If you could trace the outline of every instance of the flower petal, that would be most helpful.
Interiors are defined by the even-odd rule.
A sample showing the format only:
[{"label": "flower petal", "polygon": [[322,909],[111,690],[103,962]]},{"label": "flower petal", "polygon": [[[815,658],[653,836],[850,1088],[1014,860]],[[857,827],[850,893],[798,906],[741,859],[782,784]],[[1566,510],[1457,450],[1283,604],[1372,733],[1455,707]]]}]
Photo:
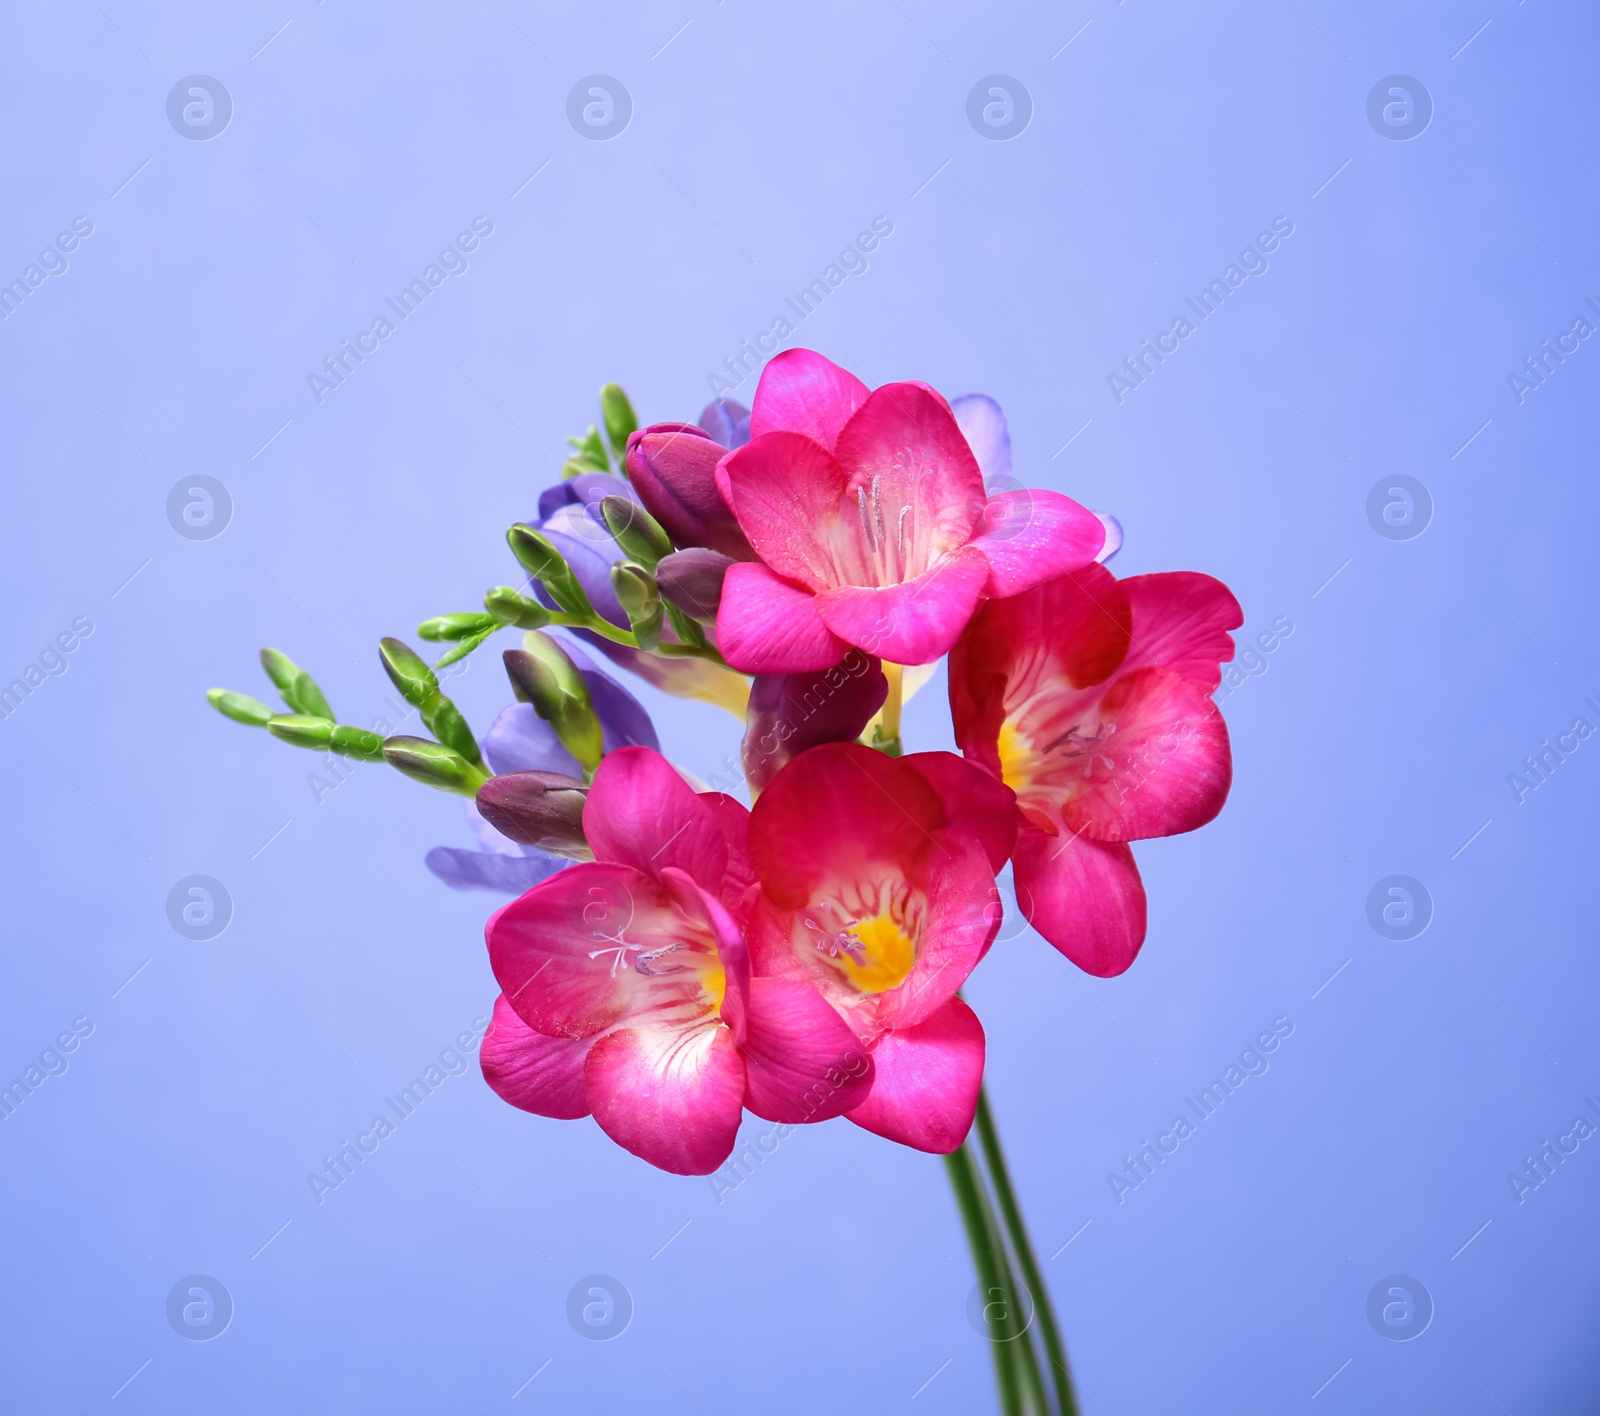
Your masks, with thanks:
[{"label": "flower petal", "polygon": [[728,1030],[720,1026],[698,1026],[678,1030],[627,1028],[607,1034],[594,1044],[585,1067],[585,1091],[596,1120],[610,1138],[656,1167],[676,1174],[699,1175],[712,1173],[731,1153],[741,1117],[746,1070]]},{"label": "flower petal", "polygon": [[1220,664],[1234,657],[1234,643],[1228,631],[1243,625],[1242,609],[1228,587],[1214,577],[1195,572],[1172,572],[1132,577],[1120,582],[1133,611],[1132,640],[1126,666],[1130,669],[1154,665],[1171,670],[1201,685],[1207,693],[1215,692],[1220,680]]},{"label": "flower petal", "polygon": [[865,1100],[874,1070],[866,1049],[835,1010],[810,985],[771,978],[751,979],[747,1030],[742,1049],[746,1065],[745,1106],[762,1119],[795,1124],[822,1121],[844,1113]]},{"label": "flower petal", "polygon": [[821,592],[814,599],[822,622],[836,637],[875,656],[906,665],[930,663],[949,651],[970,621],[989,575],[987,563],[972,550],[961,550],[914,580],[882,588],[846,586]]},{"label": "flower petal", "polygon": [[539,521],[545,521],[561,507],[571,505],[587,506],[595,504],[608,495],[619,495],[638,500],[627,478],[607,473],[587,473],[571,478],[566,478],[541,492],[538,504]]},{"label": "flower petal", "polygon": [[535,1114],[558,1119],[577,1119],[590,1114],[584,1083],[585,1063],[594,1038],[554,1038],[529,1029],[502,995],[496,998],[492,1020],[483,1037],[479,1055],[482,1072],[490,1087],[506,1102]]},{"label": "flower petal", "polygon": [[660,753],[641,747],[628,747],[605,755],[593,779],[583,811],[584,833],[597,860],[627,866],[658,879],[667,866],[684,870],[696,884],[719,891],[729,855],[723,824],[702,799]]},{"label": "flower petal", "polygon": [[996,598],[1014,595],[1034,585],[1067,574],[1093,563],[1105,541],[1106,529],[1100,518],[1068,497],[1050,490],[1022,488],[991,497],[983,510],[982,532],[970,543],[985,554],[990,570],[986,593]]},{"label": "flower petal", "polygon": [[521,895],[572,863],[564,858],[538,852],[514,855],[441,846],[432,848],[425,856],[424,863],[435,876],[453,889],[483,889],[515,895]]},{"label": "flower petal", "polygon": [[705,702],[725,710],[740,719],[744,718],[750,682],[742,675],[700,658],[665,658],[617,644],[585,630],[574,630],[576,636],[619,666],[633,673],[650,685],[673,696]]},{"label": "flower petal", "polygon": [[750,439],[781,430],[801,433],[829,449],[846,423],[868,397],[868,388],[859,379],[810,349],[790,349],[773,356],[762,370],[750,419]]},{"label": "flower petal", "polygon": [[951,400],[950,407],[960,429],[974,455],[986,484],[993,490],[995,479],[1009,477],[1012,469],[1012,445],[1005,417],[997,401],[985,394],[969,394]]},{"label": "flower petal", "polygon": [[729,449],[736,448],[749,440],[751,415],[749,410],[735,401],[719,399],[703,408],[697,424],[713,439]]},{"label": "flower petal", "polygon": [[907,538],[911,561],[917,570],[934,564],[939,553],[947,553],[965,544],[978,528],[986,497],[978,464],[945,399],[928,387],[912,383],[882,385],[871,393],[839,435],[832,451],[848,475],[847,497],[855,503],[858,488],[868,495],[869,504],[883,508],[883,531],[878,538],[897,539],[902,509],[912,508]]},{"label": "flower petal", "polygon": [[829,630],[818,611],[816,597],[809,591],[780,578],[763,564],[745,562],[729,567],[717,618],[717,639],[720,650],[731,667],[749,673],[796,673],[824,669],[838,662],[850,646]]},{"label": "flower petal", "polygon": [[981,1085],[985,1055],[985,1037],[977,1016],[961,998],[951,997],[942,1008],[918,1026],[889,1033],[874,1048],[875,1076],[871,1092],[865,1102],[847,1114],[852,1122],[880,1136],[928,1152],[945,1155],[959,1148],[971,1126]]},{"label": "flower petal", "polygon": [[1133,962],[1145,938],[1147,923],[1146,895],[1131,849],[1125,842],[1104,843],[1070,835],[1051,836],[1027,824],[1019,831],[1014,860],[1016,898],[1021,912],[1046,940],[1084,971],[1098,977],[1113,977],[1125,971]]},{"label": "flower petal", "polygon": [[949,825],[977,837],[985,850],[993,874],[998,874],[1011,855],[1017,831],[1016,794],[994,775],[970,761],[948,752],[936,751],[907,755],[900,760],[918,771],[939,796]]},{"label": "flower petal", "polygon": [[754,550],[777,573],[816,590],[840,581],[828,541],[839,519],[848,481],[844,470],[828,449],[813,439],[782,430],[756,438],[742,448],[724,455],[716,466],[716,484]]},{"label": "flower petal", "polygon": [[551,725],[539,717],[531,705],[518,703],[506,708],[497,716],[481,744],[484,756],[495,775],[533,770],[555,772],[579,778],[583,776],[582,768],[563,745]]},{"label": "flower petal", "polygon": [[1068,829],[1102,841],[1124,841],[1189,832],[1211,821],[1223,807],[1231,784],[1231,753],[1225,720],[1202,686],[1168,669],[1145,668],[1118,675],[1109,689],[1083,718],[1085,736],[1098,740],[1077,760],[1082,766],[1065,794],[1060,816]]}]

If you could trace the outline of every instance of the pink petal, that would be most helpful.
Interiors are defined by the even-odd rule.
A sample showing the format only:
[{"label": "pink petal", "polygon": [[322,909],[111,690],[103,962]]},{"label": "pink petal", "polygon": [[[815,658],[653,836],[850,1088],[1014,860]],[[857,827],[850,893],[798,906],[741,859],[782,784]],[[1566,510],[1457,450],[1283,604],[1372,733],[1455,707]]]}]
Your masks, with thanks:
[{"label": "pink petal", "polygon": [[609,1033],[594,1044],[585,1067],[586,1094],[597,1123],[616,1143],[650,1163],[674,1174],[701,1175],[714,1171],[731,1153],[741,1116],[746,1071],[728,1029],[716,1025],[674,1029],[629,1028]]},{"label": "pink petal", "polygon": [[1170,669],[1200,684],[1208,694],[1215,691],[1220,680],[1219,663],[1232,660],[1235,648],[1229,631],[1243,624],[1242,610],[1227,586],[1212,577],[1196,572],[1170,572],[1132,577],[1119,582],[1133,608],[1132,644],[1126,664],[1128,669],[1153,665]]},{"label": "pink petal", "polygon": [[701,887],[685,871],[669,866],[661,872],[662,883],[683,913],[700,924],[712,937],[723,972],[723,996],[719,1010],[721,1018],[729,1027],[737,1045],[744,1042],[750,982],[748,949],[742,932],[729,911],[716,897]]},{"label": "pink petal", "polygon": [[906,756],[900,760],[917,770],[939,795],[949,824],[978,838],[985,849],[993,872],[998,874],[1011,854],[1017,830],[1016,794],[997,777],[975,764],[948,752],[926,752]]},{"label": "pink petal", "polygon": [[1092,563],[1105,542],[1106,528],[1096,515],[1064,495],[1048,490],[1023,488],[991,497],[984,508],[981,533],[970,542],[983,553],[991,569],[985,593],[996,598],[1014,595],[1034,585],[1073,572]]},{"label": "pink petal", "polygon": [[486,1081],[502,1099],[515,1106],[538,1115],[560,1119],[577,1119],[590,1114],[584,1088],[584,1066],[594,1038],[552,1038],[529,1028],[502,995],[496,998],[492,1020],[480,1047],[480,1065]]},{"label": "pink petal", "polygon": [[835,1010],[810,985],[773,978],[756,978],[751,981],[747,1033],[742,1049],[746,1066],[745,1106],[762,1119],[795,1124],[825,1120],[849,1110],[864,1100],[872,1084],[873,1066],[866,1049]]},{"label": "pink petal", "polygon": [[1069,835],[1053,836],[1027,825],[1019,831],[1014,860],[1016,895],[1020,910],[1039,933],[1078,967],[1097,977],[1113,977],[1125,971],[1133,962],[1146,936],[1146,894],[1130,847],[1124,842],[1103,843]]},{"label": "pink petal", "polygon": [[722,903],[737,917],[743,897],[756,880],[748,849],[749,808],[731,796],[717,792],[705,792],[699,795],[723,835],[727,851],[727,862],[720,892]]},{"label": "pink petal", "polygon": [[750,425],[750,439],[779,430],[798,432],[831,449],[841,429],[869,395],[866,384],[813,350],[793,349],[778,353],[764,366],[755,396]]},{"label": "pink petal", "polygon": [[596,772],[583,809],[584,833],[597,860],[627,866],[659,878],[663,869],[676,866],[698,883],[719,889],[728,859],[725,829],[713,811],[661,754],[636,745],[607,753]]},{"label": "pink petal", "polygon": [[982,1081],[985,1052],[984,1032],[976,1015],[962,999],[952,996],[939,1011],[916,1027],[898,1030],[885,1036],[874,1050],[875,1078],[868,1100],[848,1114],[851,1121],[880,1136],[928,1152],[945,1155],[959,1148],[971,1126]]},{"label": "pink petal", "polygon": [[934,563],[940,553],[947,553],[965,544],[977,528],[986,500],[979,466],[946,401],[923,384],[887,384],[873,391],[839,435],[833,453],[849,476],[848,499],[855,503],[859,488],[871,504],[882,508],[882,537],[893,543],[901,538],[901,510],[910,508],[903,534],[915,573]]},{"label": "pink petal", "polygon": [[717,619],[717,640],[720,651],[732,667],[746,673],[795,673],[825,669],[838,661],[850,646],[830,631],[821,616],[813,593],[778,577],[763,564],[748,562],[729,566]]},{"label": "pink petal", "polygon": [[838,638],[875,656],[905,665],[931,663],[950,650],[971,618],[988,577],[987,561],[971,550],[961,550],[914,580],[878,589],[850,586],[824,591],[815,600],[822,621]]},{"label": "pink petal", "polygon": [[840,578],[828,545],[846,494],[846,473],[827,448],[810,438],[788,431],[769,433],[725,455],[716,466],[717,485],[756,552],[775,572],[815,590],[837,583]]},{"label": "pink petal", "polygon": [[1168,669],[1146,668],[1120,674],[1084,719],[1083,731],[1101,739],[1078,760],[1083,766],[1067,793],[1060,814],[1068,829],[1102,841],[1133,840],[1192,831],[1215,817],[1225,802],[1231,782],[1231,755],[1226,724],[1203,686]]}]

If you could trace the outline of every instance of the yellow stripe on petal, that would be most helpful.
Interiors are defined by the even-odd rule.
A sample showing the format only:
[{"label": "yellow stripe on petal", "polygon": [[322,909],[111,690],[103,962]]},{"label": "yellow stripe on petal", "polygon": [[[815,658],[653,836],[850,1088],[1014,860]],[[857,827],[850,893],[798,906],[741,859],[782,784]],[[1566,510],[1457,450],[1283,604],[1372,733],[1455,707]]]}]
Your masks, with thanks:
[{"label": "yellow stripe on petal", "polygon": [[856,922],[849,927],[849,933],[860,946],[861,959],[859,963],[847,953],[841,953],[838,960],[846,975],[859,991],[871,994],[884,992],[899,985],[910,971],[915,960],[915,943],[890,913],[884,912]]}]

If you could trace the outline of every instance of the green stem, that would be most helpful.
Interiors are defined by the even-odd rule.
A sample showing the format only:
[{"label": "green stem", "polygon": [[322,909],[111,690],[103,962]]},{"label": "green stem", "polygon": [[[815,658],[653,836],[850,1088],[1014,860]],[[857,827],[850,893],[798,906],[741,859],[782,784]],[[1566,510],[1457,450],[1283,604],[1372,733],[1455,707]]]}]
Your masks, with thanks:
[{"label": "green stem", "polygon": [[1061,1416],[1078,1416],[1063,1345],[1053,1309],[1009,1175],[1005,1158],[987,1099],[986,1088],[981,1088],[977,1105],[976,1126],[992,1184],[1026,1285],[1031,1293],[1046,1353],[1052,1369],[1052,1377]]},{"label": "green stem", "polygon": [[1019,1286],[1012,1268],[1003,1233],[997,1220],[994,1206],[985,1187],[983,1170],[973,1158],[979,1202],[1000,1272],[1001,1337],[995,1344],[995,1361],[1009,1363],[1018,1385],[1024,1411],[1043,1416],[1052,1416],[1032,1340],[1023,1318],[1023,1306],[1019,1300]]},{"label": "green stem", "polygon": [[[978,1172],[967,1142],[944,1158],[972,1252],[979,1282],[985,1294],[1004,1284],[1003,1263],[995,1241],[997,1237],[986,1217]],[[994,1344],[995,1372],[1003,1416],[1023,1416],[1016,1372],[1006,1343]]]}]

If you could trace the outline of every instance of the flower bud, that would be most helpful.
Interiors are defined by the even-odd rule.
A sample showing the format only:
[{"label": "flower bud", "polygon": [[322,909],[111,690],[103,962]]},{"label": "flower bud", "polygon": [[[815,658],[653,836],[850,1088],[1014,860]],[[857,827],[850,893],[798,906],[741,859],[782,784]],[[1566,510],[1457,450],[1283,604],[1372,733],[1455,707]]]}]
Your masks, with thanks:
[{"label": "flower bud", "polygon": [[563,477],[571,477],[593,472],[610,472],[610,464],[597,427],[592,423],[583,438],[568,438],[568,443],[577,451],[564,462],[562,470]]},{"label": "flower bud", "polygon": [[267,725],[269,731],[276,737],[295,746],[320,751],[328,751],[334,726],[329,719],[307,715],[277,715],[272,718]]},{"label": "flower bud", "polygon": [[333,719],[334,715],[319,687],[309,675],[281,652],[268,648],[260,651],[260,660],[264,669],[289,707],[296,713]]},{"label": "flower bud", "polygon": [[441,743],[411,736],[393,736],[383,742],[382,757],[407,776],[431,786],[472,798],[487,778],[487,774]]},{"label": "flower bud", "polygon": [[440,743],[452,749],[470,764],[481,764],[481,755],[470,729],[454,704],[439,691],[438,682],[432,670],[407,645],[395,638],[387,637],[380,641],[380,656],[389,677],[406,701],[419,710],[424,723]]},{"label": "flower bud", "polygon": [[611,578],[616,595],[625,612],[639,648],[646,651],[653,650],[660,644],[664,612],[654,579],[647,570],[629,562],[620,562],[612,567]]},{"label": "flower bud", "polygon": [[706,624],[715,623],[727,568],[734,563],[729,557],[709,548],[697,547],[675,552],[663,558],[656,567],[656,578],[661,597],[692,618]]},{"label": "flower bud", "polygon": [[714,470],[727,449],[692,424],[657,424],[634,434],[629,440],[626,463],[628,475],[640,499],[678,547],[709,546],[737,559],[754,560],[755,555],[716,486]]},{"label": "flower bud", "polygon": [[536,601],[519,593],[510,587],[498,587],[485,594],[485,609],[499,623],[523,629],[542,628],[550,622],[550,611]]},{"label": "flower bud", "polygon": [[420,624],[417,631],[420,638],[429,641],[460,641],[499,627],[501,622],[491,615],[476,612],[449,614],[435,617]]},{"label": "flower bud", "polygon": [[605,384],[600,393],[601,410],[608,442],[620,466],[624,457],[628,439],[638,426],[637,417],[629,399],[620,386],[613,382]]},{"label": "flower bud", "polygon": [[671,553],[672,544],[658,521],[638,502],[629,497],[611,494],[600,501],[600,511],[606,526],[619,547],[628,558],[648,570],[653,569],[661,558]]},{"label": "flower bud", "polygon": [[508,651],[503,655],[507,671],[519,698],[531,704],[540,718],[550,723],[569,752],[590,775],[598,765],[603,751],[603,732],[587,685],[579,671],[555,639],[535,629],[524,636],[525,649]]},{"label": "flower bud", "polygon": [[515,841],[549,852],[580,860],[594,859],[583,834],[582,816],[588,790],[584,782],[560,773],[532,770],[496,775],[479,788],[476,800],[481,815],[502,834]]},{"label": "flower bud", "polygon": [[508,530],[507,539],[520,564],[536,579],[540,581],[561,610],[570,614],[588,617],[595,615],[594,608],[578,577],[545,534],[520,522]]},{"label": "flower bud", "polygon": [[270,707],[249,696],[216,688],[207,691],[208,702],[226,717],[243,724],[254,726],[265,726],[275,714]]}]

